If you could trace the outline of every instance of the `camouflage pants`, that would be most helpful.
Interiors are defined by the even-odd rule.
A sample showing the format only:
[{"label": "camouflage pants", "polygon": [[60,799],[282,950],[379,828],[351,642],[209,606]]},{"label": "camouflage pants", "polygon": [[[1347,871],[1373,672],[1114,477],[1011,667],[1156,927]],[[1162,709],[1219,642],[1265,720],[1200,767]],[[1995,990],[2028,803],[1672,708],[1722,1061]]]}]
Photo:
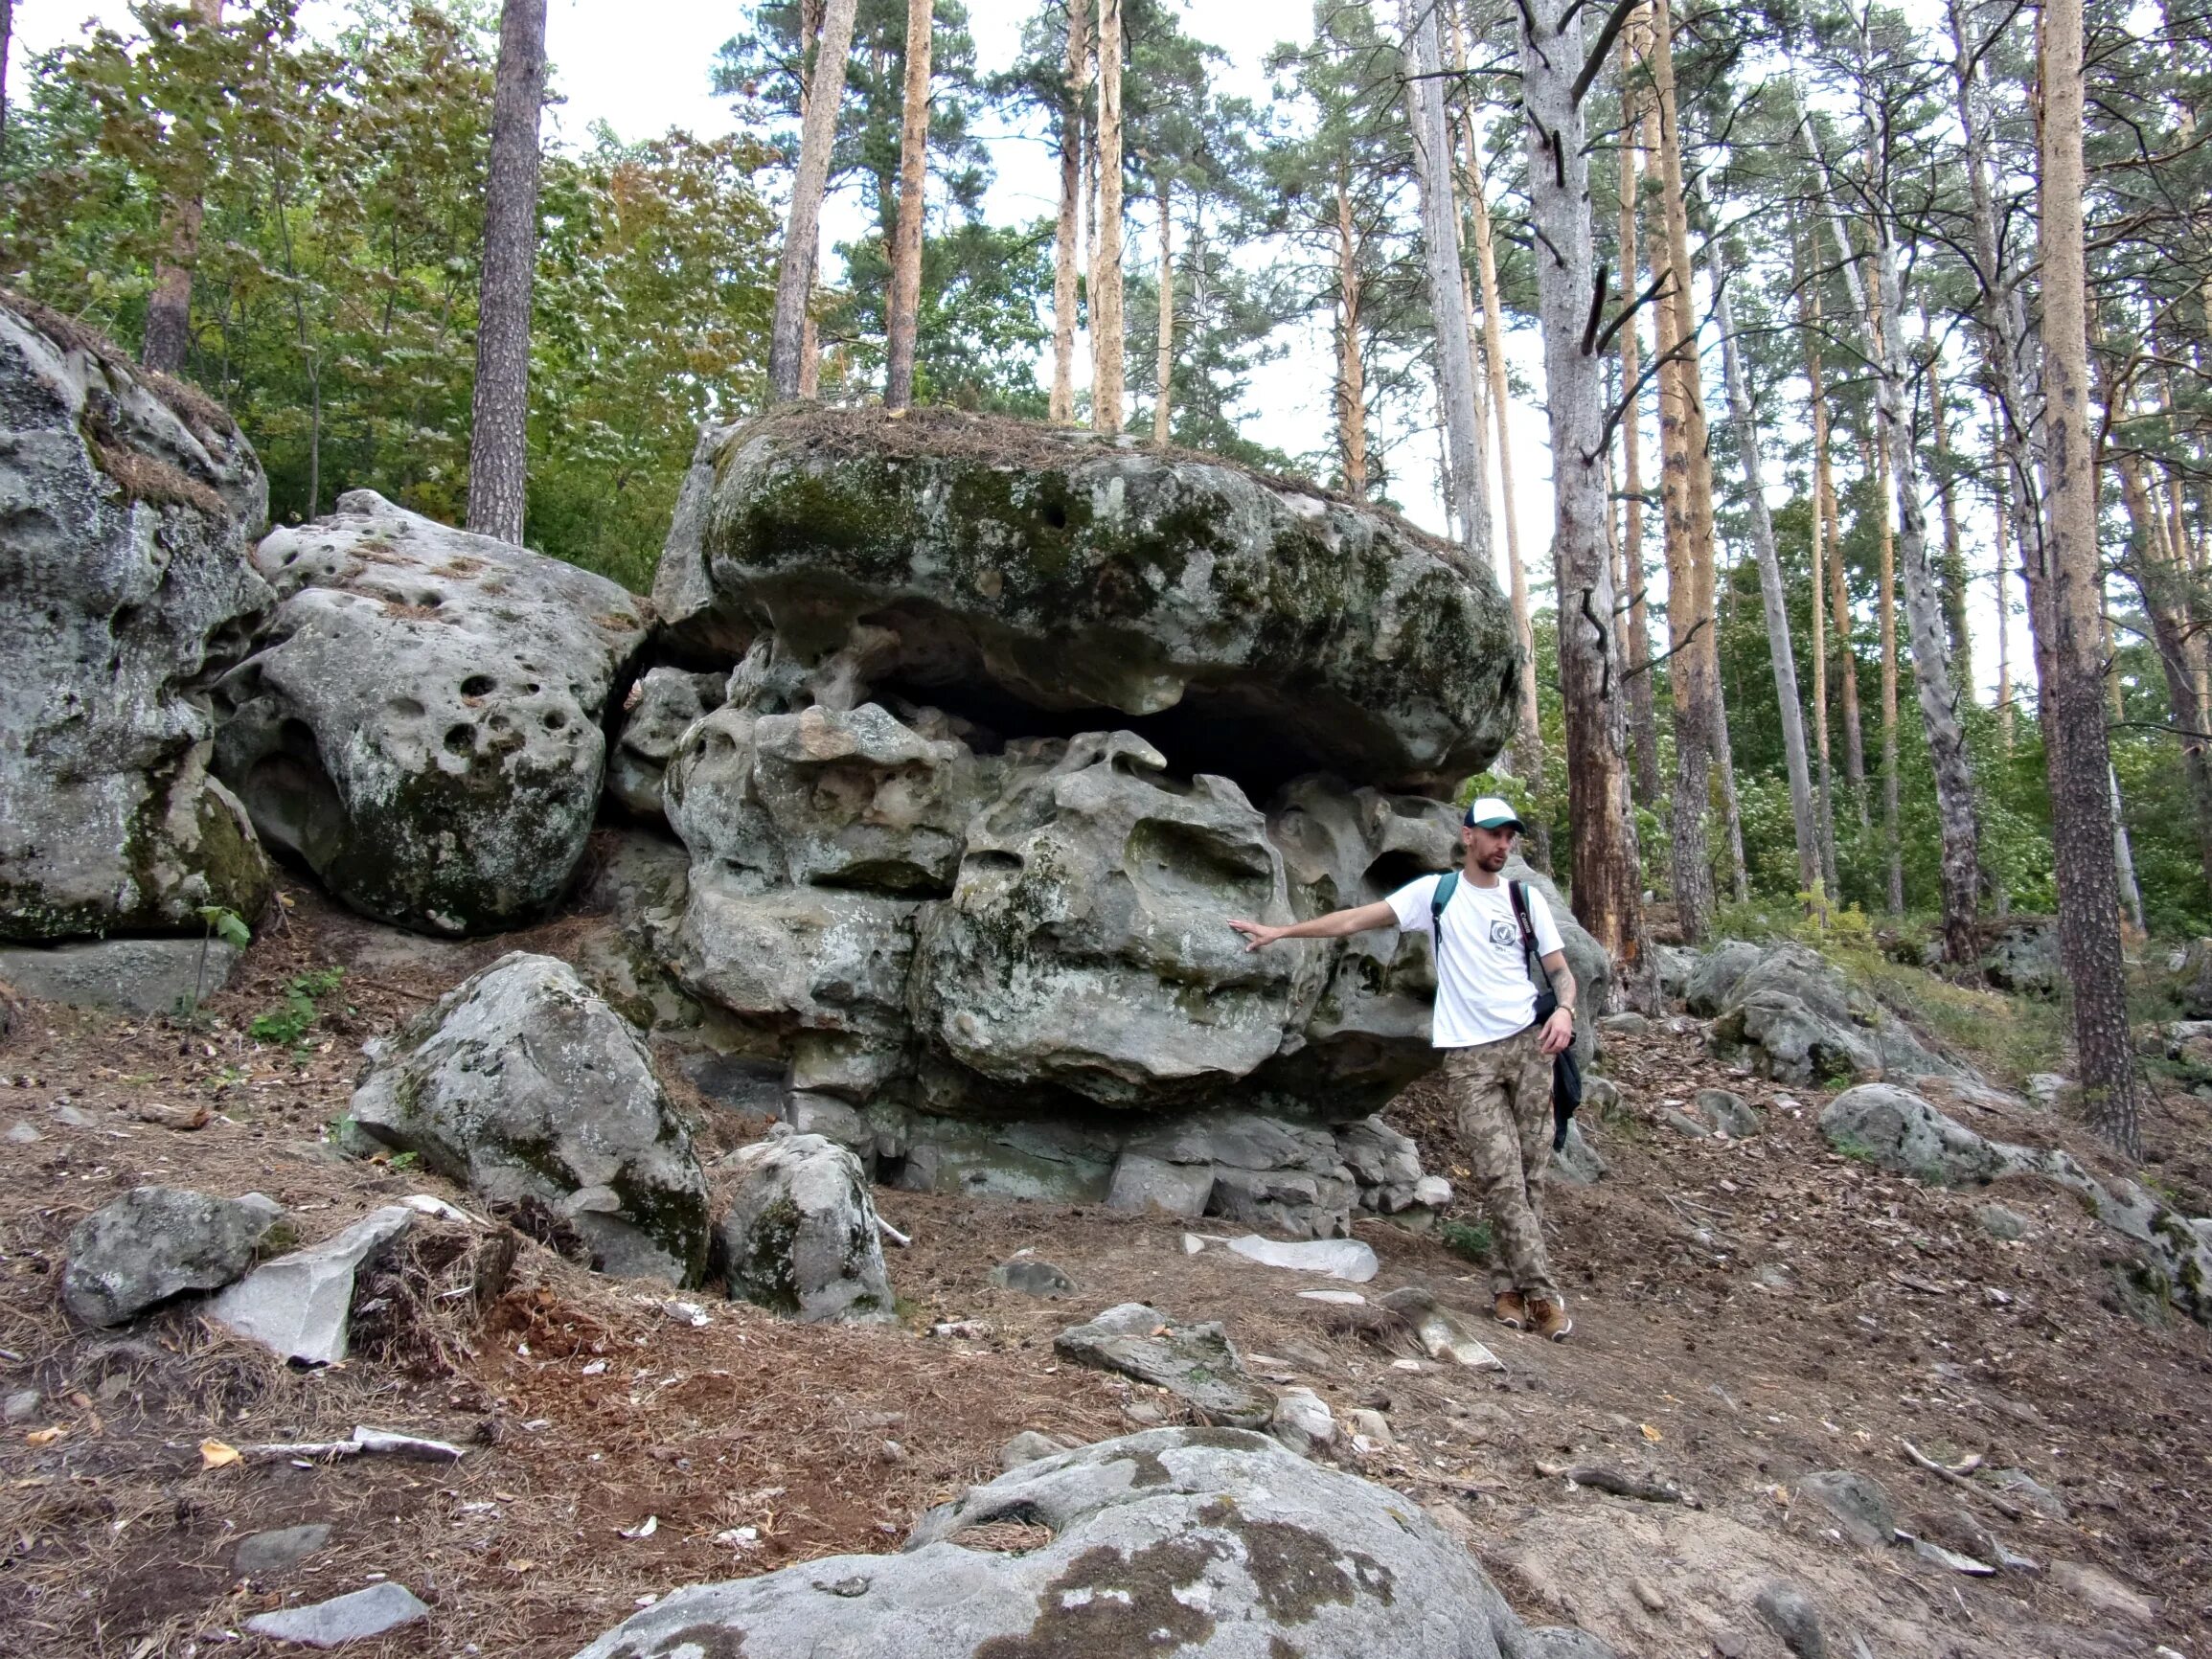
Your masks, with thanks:
[{"label": "camouflage pants", "polygon": [[1492,1226],[1493,1294],[1516,1289],[1526,1296],[1563,1300],[1548,1266],[1541,1231],[1542,1187],[1551,1150],[1553,1058],[1539,1052],[1540,1028],[1533,1027],[1493,1043],[1448,1050],[1443,1066],[1474,1191]]}]

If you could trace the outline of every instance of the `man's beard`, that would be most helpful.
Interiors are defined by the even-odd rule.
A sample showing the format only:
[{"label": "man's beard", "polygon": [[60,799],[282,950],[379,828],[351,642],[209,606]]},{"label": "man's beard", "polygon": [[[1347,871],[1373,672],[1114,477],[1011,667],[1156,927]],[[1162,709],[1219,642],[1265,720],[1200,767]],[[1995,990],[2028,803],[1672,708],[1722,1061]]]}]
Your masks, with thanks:
[{"label": "man's beard", "polygon": [[1493,873],[1500,871],[1510,855],[1507,850],[1500,850],[1479,856],[1477,862],[1482,868]]}]

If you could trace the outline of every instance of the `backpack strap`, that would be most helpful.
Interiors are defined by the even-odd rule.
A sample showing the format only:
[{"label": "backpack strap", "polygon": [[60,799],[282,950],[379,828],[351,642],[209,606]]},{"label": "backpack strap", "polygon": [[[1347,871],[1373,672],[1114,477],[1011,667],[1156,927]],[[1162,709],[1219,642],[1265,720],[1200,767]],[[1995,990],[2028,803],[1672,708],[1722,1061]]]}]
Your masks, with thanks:
[{"label": "backpack strap", "polygon": [[1441,963],[1441,918],[1455,892],[1458,876],[1457,871],[1448,871],[1441,875],[1432,896],[1431,910],[1432,937],[1437,957]]},{"label": "backpack strap", "polygon": [[1547,988],[1552,984],[1550,970],[1543,964],[1538,948],[1526,895],[1526,882],[1518,880],[1507,882],[1510,901],[1519,928],[1525,963],[1532,963],[1542,975]]}]

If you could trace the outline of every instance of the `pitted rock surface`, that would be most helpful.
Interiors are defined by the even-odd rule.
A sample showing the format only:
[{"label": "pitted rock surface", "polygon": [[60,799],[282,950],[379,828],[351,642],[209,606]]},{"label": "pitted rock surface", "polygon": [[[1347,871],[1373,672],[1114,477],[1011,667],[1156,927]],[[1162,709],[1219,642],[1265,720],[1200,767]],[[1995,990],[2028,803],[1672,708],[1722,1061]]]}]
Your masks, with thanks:
[{"label": "pitted rock surface", "polygon": [[[1508,734],[1518,671],[1508,614],[1492,576],[1386,513],[1307,495],[1220,460],[1152,453],[1073,432],[928,409],[904,416],[803,407],[706,434],[684,490],[655,588],[656,608],[689,648],[742,648],[764,624],[819,686],[864,699],[873,684],[981,687],[1038,709],[1154,716],[1169,711],[1224,753],[1264,740],[1286,761],[1281,775],[1329,768],[1357,781],[1448,788],[1489,762]],[[1233,769],[1203,753],[1191,761],[1203,769]]]},{"label": "pitted rock surface", "polygon": [[633,1029],[558,959],[514,951],[467,980],[398,1032],[367,1046],[368,1066],[350,1111],[360,1133],[394,1149],[419,1152],[425,1164],[493,1201],[544,1200],[573,1223],[605,1271],[696,1285],[705,1271],[710,1227],[707,1190],[691,1144]]},{"label": "pitted rock surface", "polygon": [[252,449],[229,417],[194,389],[133,367],[113,345],[40,307],[0,300],[0,496],[8,505],[0,537],[0,626],[11,644],[0,675],[0,938],[42,942],[121,931],[202,931],[197,907],[217,904],[254,919],[269,895],[271,870],[239,800],[208,774],[214,729],[202,687],[238,659],[275,599],[246,557],[266,517],[267,484]]},{"label": "pitted rock surface", "polygon": [[740,1170],[741,1183],[719,1228],[729,1294],[808,1322],[888,1323],[897,1318],[881,1246],[878,1219],[864,1171],[852,1151],[820,1136],[779,1131],[768,1140],[739,1148],[726,1162]]},{"label": "pitted rock surface", "polygon": [[625,698],[621,736],[607,762],[606,792],[630,811],[647,820],[663,817],[662,789],[666,769],[692,725],[726,701],[727,674],[691,672],[672,667],[654,667],[633,683]]},{"label": "pitted rock surface", "polygon": [[[686,1588],[666,1597],[586,1648],[577,1659],[669,1659],[698,1653],[866,1653],[874,1659],[1044,1659],[1050,1655],[1120,1655],[1171,1650],[1186,1659],[1267,1659],[1284,1654],[1389,1654],[1394,1659],[1504,1659],[1537,1650],[1523,1626],[1476,1562],[1418,1507],[1395,1491],[1301,1458],[1262,1434],[1221,1429],[1161,1429],[1041,1457],[924,1515],[901,1555],[824,1558],[752,1579]],[[1051,1529],[1052,1543],[1020,1556],[967,1549],[961,1539],[971,1529],[1012,1519]]]},{"label": "pitted rock surface", "polygon": [[439,524],[361,489],[340,496],[333,516],[271,534],[253,557],[282,601],[255,654],[225,676],[217,690],[227,714],[217,747],[217,770],[245,802],[263,839],[299,856],[339,898],[369,916],[425,932],[471,935],[535,921],[567,888],[594,820],[605,765],[601,717],[608,693],[646,637],[641,603],[607,580],[524,549]]}]

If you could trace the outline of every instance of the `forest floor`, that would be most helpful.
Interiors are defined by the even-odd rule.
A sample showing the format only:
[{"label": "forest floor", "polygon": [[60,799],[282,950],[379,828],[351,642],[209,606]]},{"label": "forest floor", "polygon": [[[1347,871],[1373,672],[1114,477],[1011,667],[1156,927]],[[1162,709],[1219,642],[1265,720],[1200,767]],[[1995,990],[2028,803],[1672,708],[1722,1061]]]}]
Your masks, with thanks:
[{"label": "forest floor", "polygon": [[[1982,1191],[1931,1190],[1831,1153],[1813,1126],[1823,1092],[1773,1086],[1716,1063],[1684,1018],[1607,1042],[1622,1106],[1588,1131],[1611,1170],[1596,1187],[1553,1186],[1549,1216],[1577,1329],[1557,1346],[1480,1324],[1505,1373],[1440,1368],[1364,1309],[1299,1298],[1318,1282],[1211,1250],[1186,1256],[1181,1223],[1083,1208],[878,1192],[881,1212],[914,1242],[888,1255],[903,1320],[897,1328],[799,1327],[702,1292],[703,1326],[650,1285],[601,1278],[533,1243],[482,1314],[368,1342],[343,1366],[295,1372],[179,1307],[111,1333],[73,1326],[55,1295],[69,1229],[138,1183],[269,1193],[309,1239],[405,1193],[467,1198],[428,1174],[339,1159],[321,1137],[346,1106],[363,1042],[504,949],[573,945],[574,920],[499,941],[415,949],[299,890],[195,1030],[31,1004],[0,1066],[0,1397],[36,1390],[37,1408],[0,1430],[0,1649],[59,1659],[279,1651],[241,1629],[252,1613],[395,1579],[431,1604],[429,1621],[349,1652],[564,1656],[661,1593],[838,1553],[893,1551],[924,1510],[998,1473],[1001,1445],[1025,1428],[1088,1442],[1177,1416],[1171,1396],[1054,1359],[1053,1334],[1114,1303],[1144,1299],[1179,1320],[1220,1319],[1258,1375],[1386,1414],[1392,1444],[1338,1456],[1445,1518],[1532,1621],[1581,1624],[1630,1655],[1775,1659],[1786,1650],[1751,1608],[1767,1581],[1794,1579],[1821,1611],[1830,1654],[1886,1659],[2212,1653],[2212,1332],[2128,1308],[2123,1244],[2057,1188],[2018,1177]],[[1898,1548],[1852,1545],[1797,1483],[1835,1467],[1875,1476],[1912,1532],[1964,1549],[1996,1541],[2041,1568],[1970,1579]],[[456,1466],[383,1460],[211,1464],[201,1445],[341,1439],[363,1422],[466,1445]],[[1435,1236],[1361,1219],[1382,1266],[1367,1296],[1417,1282],[1479,1320],[1487,1282]],[[2202,1215],[2207,1102],[2176,1093],[2149,1108],[2150,1173]],[[345,966],[344,989],[297,1048],[252,1044],[239,1034],[302,972]],[[1766,1131],[1745,1140],[1685,1140],[1656,1122],[1702,1086],[1731,1087],[1764,1111]],[[331,1525],[330,1547],[262,1578],[233,1570],[239,1538],[310,1521]],[[1436,1172],[1458,1173],[1435,1093],[1417,1085],[1391,1111]],[[1081,1288],[1051,1302],[992,1287],[991,1268],[1024,1249],[1060,1265]],[[1999,1122],[1950,1106],[1994,1138],[2064,1146],[2109,1170],[2081,1134],[2034,1111]],[[1608,1495],[1558,1471],[1595,1465],[1677,1489],[1676,1503]],[[763,1127],[723,1116],[703,1133],[702,1161]],[[1995,1202],[2026,1220],[2018,1240],[1991,1237],[1978,1212]],[[1943,1464],[1984,1460],[1965,1480],[1917,1466],[1905,1444]],[[1988,1475],[2023,1469],[2049,1513]]]}]

